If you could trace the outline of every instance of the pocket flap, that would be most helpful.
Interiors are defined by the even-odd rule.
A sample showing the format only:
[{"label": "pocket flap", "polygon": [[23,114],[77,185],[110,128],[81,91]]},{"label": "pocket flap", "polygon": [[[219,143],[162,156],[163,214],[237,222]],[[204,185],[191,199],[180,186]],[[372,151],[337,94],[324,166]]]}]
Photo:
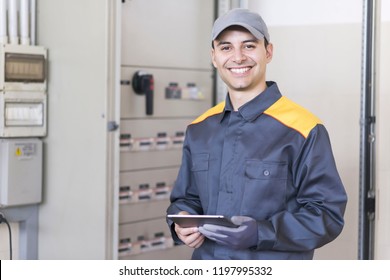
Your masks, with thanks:
[{"label": "pocket flap", "polygon": [[246,176],[253,179],[265,180],[276,179],[287,179],[287,163],[283,162],[270,162],[255,160],[248,160],[246,163],[246,167],[245,172]]}]

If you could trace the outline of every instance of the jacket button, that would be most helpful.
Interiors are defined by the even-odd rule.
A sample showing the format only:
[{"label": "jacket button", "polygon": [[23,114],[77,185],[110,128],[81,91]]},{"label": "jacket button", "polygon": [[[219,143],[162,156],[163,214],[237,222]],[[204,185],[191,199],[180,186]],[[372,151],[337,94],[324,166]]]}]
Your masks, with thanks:
[{"label": "jacket button", "polygon": [[269,176],[270,174],[269,170],[264,170],[263,172],[264,176]]}]

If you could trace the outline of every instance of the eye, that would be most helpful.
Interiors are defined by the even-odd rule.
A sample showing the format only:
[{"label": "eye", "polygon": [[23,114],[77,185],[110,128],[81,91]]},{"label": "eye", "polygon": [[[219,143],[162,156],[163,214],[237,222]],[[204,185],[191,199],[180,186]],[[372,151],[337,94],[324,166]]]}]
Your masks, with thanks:
[{"label": "eye", "polygon": [[231,48],[232,47],[228,45],[224,45],[220,47],[220,50],[223,51],[229,51]]},{"label": "eye", "polygon": [[256,48],[256,45],[254,44],[245,44],[244,47],[246,49],[252,49]]}]

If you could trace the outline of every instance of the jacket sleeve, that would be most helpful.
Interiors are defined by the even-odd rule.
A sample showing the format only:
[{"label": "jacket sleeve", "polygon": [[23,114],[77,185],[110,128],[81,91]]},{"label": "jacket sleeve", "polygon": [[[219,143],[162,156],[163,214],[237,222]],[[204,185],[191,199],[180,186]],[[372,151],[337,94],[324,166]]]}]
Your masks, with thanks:
[{"label": "jacket sleeve", "polygon": [[[188,143],[188,138],[186,135],[184,142],[182,156],[182,160],[178,175],[171,193],[170,200],[171,204],[169,206],[167,210],[167,214],[177,214],[181,211],[186,211],[191,214],[203,214],[203,212],[200,201],[197,188],[191,183],[195,181],[191,179],[192,174],[191,170],[192,166],[191,154]],[[167,223],[171,230],[172,236],[176,242],[180,242],[176,235],[176,233],[173,228],[173,222],[167,219]]]},{"label": "jacket sleeve", "polygon": [[343,218],[347,201],[347,196],[343,185],[337,170],[330,143],[328,133],[323,125],[317,125],[311,132],[303,145],[298,157],[293,164],[292,169],[292,178],[294,186],[297,190],[297,195],[294,208],[277,213],[266,220],[258,221],[258,243],[255,250],[303,251],[309,251],[320,247],[334,240],[342,231],[344,224]]}]

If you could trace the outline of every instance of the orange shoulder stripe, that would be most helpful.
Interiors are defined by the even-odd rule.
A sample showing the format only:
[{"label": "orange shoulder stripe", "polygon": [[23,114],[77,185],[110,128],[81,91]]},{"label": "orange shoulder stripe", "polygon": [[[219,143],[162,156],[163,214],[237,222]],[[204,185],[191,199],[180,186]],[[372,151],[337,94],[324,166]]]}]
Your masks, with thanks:
[{"label": "orange shoulder stripe", "polygon": [[287,126],[299,132],[306,138],[312,129],[318,124],[322,123],[320,119],[304,108],[288,99],[288,98],[283,96],[263,113],[266,114],[276,119]]},{"label": "orange shoulder stripe", "polygon": [[199,123],[203,121],[209,117],[214,115],[222,113],[225,107],[225,101],[222,102],[211,108],[194,120],[191,124],[194,124]]}]

